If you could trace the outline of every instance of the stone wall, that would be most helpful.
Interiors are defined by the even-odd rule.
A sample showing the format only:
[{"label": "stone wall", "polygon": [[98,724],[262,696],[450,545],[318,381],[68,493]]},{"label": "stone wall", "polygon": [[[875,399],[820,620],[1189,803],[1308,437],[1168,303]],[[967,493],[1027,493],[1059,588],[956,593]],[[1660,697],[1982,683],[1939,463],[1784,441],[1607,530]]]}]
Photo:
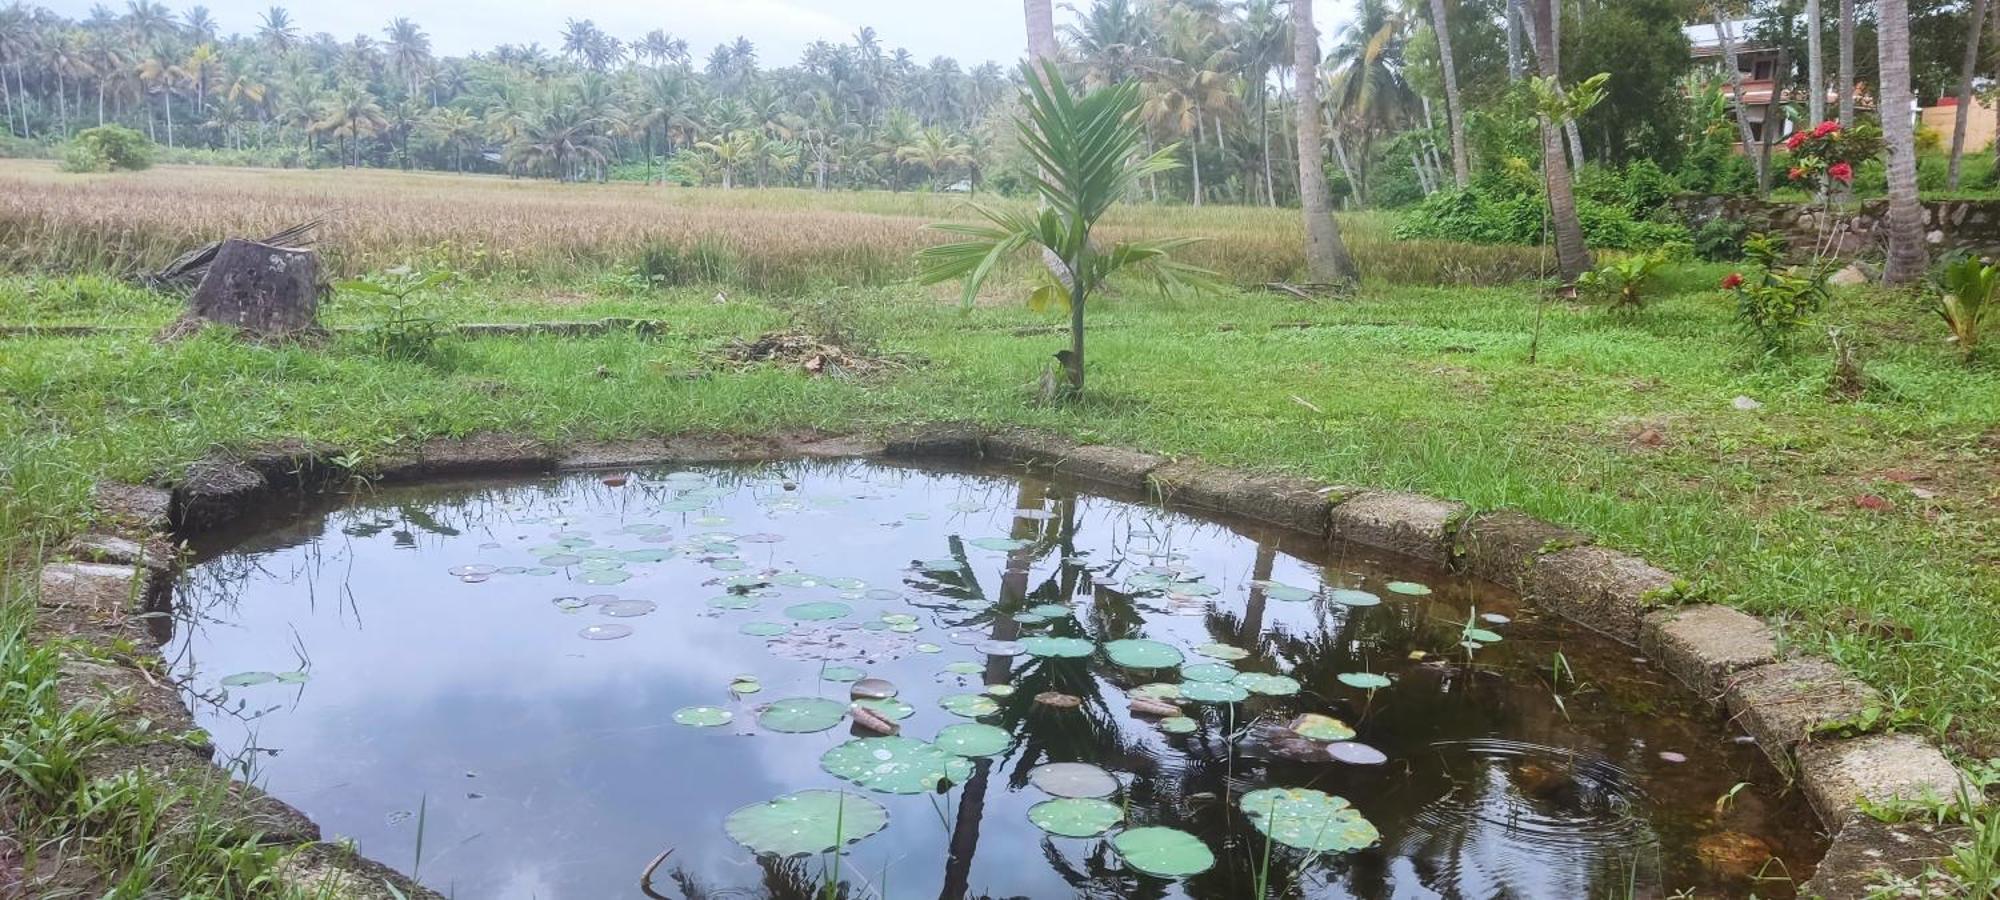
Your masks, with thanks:
[{"label": "stone wall", "polygon": [[[1753,198],[1691,195],[1678,198],[1672,203],[1692,231],[1718,218],[1746,223],[1750,231],[1785,235],[1795,251],[1807,253],[1825,238],[1821,230],[1822,208],[1816,204],[1771,202]],[[2000,200],[1950,200],[1923,202],[1925,235],[1934,252],[1966,249],[1975,253],[2000,255]],[[1849,257],[1881,257],[1885,235],[1880,229],[1886,216],[1887,200],[1877,199],[1857,203],[1835,204],[1829,226],[1844,222],[1848,229],[1836,250],[1838,256]]]}]

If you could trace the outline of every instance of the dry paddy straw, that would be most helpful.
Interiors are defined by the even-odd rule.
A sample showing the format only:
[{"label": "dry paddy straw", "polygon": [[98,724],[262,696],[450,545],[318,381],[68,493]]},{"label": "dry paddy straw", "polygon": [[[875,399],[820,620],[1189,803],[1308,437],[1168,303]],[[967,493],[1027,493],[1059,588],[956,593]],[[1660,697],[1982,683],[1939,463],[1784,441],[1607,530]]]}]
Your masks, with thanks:
[{"label": "dry paddy straw", "polygon": [[[792,189],[692,189],[634,184],[564,184],[497,177],[363,170],[276,170],[173,166],[117,175],[68,175],[40,161],[0,161],[0,264],[13,271],[139,271],[160,267],[192,246],[226,235],[260,235],[311,218],[325,221],[320,245],[336,274],[345,275],[401,264],[447,266],[472,274],[555,281],[630,266],[673,283],[729,283],[762,290],[796,289],[819,283],[874,284],[911,276],[915,251],[943,237],[924,225],[972,216],[963,197],[912,192],[819,193]],[[1106,237],[1195,236],[1206,240],[1185,252],[1188,259],[1240,284],[1300,278],[1302,227],[1293,209],[1134,206],[1118,208],[1104,226]],[[1344,218],[1350,245],[1371,277],[1399,283],[1492,283],[1518,280],[1540,271],[1539,253],[1530,248],[1395,241],[1384,218],[1363,215]],[[1017,202],[982,196],[980,202]]]}]

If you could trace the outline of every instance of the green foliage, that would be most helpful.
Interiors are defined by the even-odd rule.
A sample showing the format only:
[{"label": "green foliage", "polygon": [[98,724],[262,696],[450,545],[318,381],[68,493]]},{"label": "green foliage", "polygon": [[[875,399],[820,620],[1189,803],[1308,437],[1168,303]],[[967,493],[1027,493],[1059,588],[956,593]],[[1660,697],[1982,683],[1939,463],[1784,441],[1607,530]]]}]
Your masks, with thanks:
[{"label": "green foliage", "polygon": [[1943,320],[1966,360],[1971,361],[1978,350],[1982,333],[1996,306],[2000,306],[2000,266],[1969,255],[1965,255],[1946,262],[1939,271],[1932,307]]},{"label": "green foliage", "polygon": [[[1481,243],[1541,244],[1546,204],[1536,183],[1503,171],[1483,177],[1467,190],[1446,189],[1436,192],[1408,212],[1396,229],[1397,237],[1441,239]],[[1623,177],[1599,174],[1598,193],[1610,202],[1581,193],[1577,200],[1579,217],[1588,245],[1603,249],[1649,251],[1672,245],[1685,245],[1692,241],[1686,229],[1677,223],[1650,220],[1656,209],[1636,209]],[[1653,180],[1658,168],[1652,167],[1640,177],[1664,193],[1664,183]],[[1656,193],[1641,192],[1637,197],[1650,200]]]},{"label": "green foliage", "polygon": [[1692,249],[1696,257],[1709,261],[1734,261],[1743,257],[1743,243],[1748,231],[1748,225],[1739,221],[1719,216],[1702,224],[1692,235]]},{"label": "green foliage", "polygon": [[364,343],[376,354],[392,360],[416,362],[435,362],[439,357],[439,341],[447,329],[439,318],[422,310],[411,296],[440,286],[456,277],[457,273],[447,270],[423,272],[407,267],[398,267],[365,276],[361,279],[341,282],[335,285],[337,290],[384,299],[385,318],[364,332]]},{"label": "green foliage", "polygon": [[1610,73],[1604,101],[1578,116],[1580,130],[1594,153],[1601,152],[1618,164],[1647,158],[1671,165],[1681,157],[1681,138],[1689,102],[1678,89],[1679,81],[1692,65],[1687,38],[1682,31],[1684,9],[1677,0],[1624,0],[1597,5],[1574,33],[1567,23],[1564,36],[1580,35],[1564,43],[1562,66],[1569,71]]},{"label": "green foliage", "polygon": [[1770,355],[1780,355],[1790,350],[1797,331],[1827,303],[1826,273],[1821,266],[1782,266],[1782,242],[1761,235],[1745,240],[1745,255],[1762,267],[1754,278],[1732,273],[1723,285],[1737,296],[1737,322]]},{"label": "green foliage", "polygon": [[145,170],[153,164],[153,147],[144,135],[132,129],[117,125],[103,125],[81,131],[63,148],[61,166],[64,171],[77,173]]},{"label": "green foliage", "polygon": [[1657,276],[1668,261],[1668,254],[1662,250],[1647,253],[1631,255],[1608,263],[1578,279],[1578,287],[1611,300],[1611,310],[1617,313],[1634,314],[1643,308]]}]

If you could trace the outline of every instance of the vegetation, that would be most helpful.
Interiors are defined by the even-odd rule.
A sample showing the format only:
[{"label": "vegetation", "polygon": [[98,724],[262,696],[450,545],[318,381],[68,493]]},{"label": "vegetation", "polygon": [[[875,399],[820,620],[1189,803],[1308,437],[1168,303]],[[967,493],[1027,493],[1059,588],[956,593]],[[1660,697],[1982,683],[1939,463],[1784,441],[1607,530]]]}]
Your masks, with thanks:
[{"label": "vegetation", "polygon": [[138,171],[148,168],[152,163],[152,147],[144,136],[133,130],[116,125],[105,125],[80,131],[63,152],[62,171],[74,173],[105,172],[116,170]]},{"label": "vegetation", "polygon": [[1963,256],[1945,264],[1941,269],[1934,309],[1944,321],[1954,341],[1968,362],[1972,361],[1979,349],[1982,335],[1992,311],[2000,305],[2000,267],[1987,261],[1969,256]]}]

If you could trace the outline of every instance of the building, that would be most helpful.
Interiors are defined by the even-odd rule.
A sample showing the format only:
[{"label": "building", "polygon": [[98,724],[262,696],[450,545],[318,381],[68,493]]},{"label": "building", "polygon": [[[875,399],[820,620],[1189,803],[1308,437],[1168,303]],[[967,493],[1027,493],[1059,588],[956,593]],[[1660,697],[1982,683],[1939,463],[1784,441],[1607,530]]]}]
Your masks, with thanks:
[{"label": "building", "polygon": [[[1758,43],[1753,36],[1760,23],[1757,19],[1724,20],[1735,48],[1738,68],[1743,77],[1742,111],[1735,109],[1737,101],[1728,85],[1723,90],[1734,112],[1741,114],[1749,125],[1752,141],[1763,142],[1766,114],[1770,109],[1773,91],[1787,74],[1781,70],[1788,62],[1782,49]],[[1685,26],[1683,30],[1689,42],[1691,55],[1698,64],[1711,66],[1725,77],[1726,55],[1716,23],[1708,22]],[[1783,120],[1782,107],[1787,104],[1804,107],[1809,99],[1807,91],[1789,86],[1779,95],[1778,130],[1771,139],[1774,144],[1781,143],[1793,130],[1792,123]],[[1876,103],[1863,85],[1856,84],[1856,109],[1873,112]],[[1838,107],[1838,87],[1829,83],[1825,104],[1830,116]],[[1830,70],[1826,72],[1829,79],[1838,76]]]},{"label": "building", "polygon": [[[1996,110],[1992,99],[1983,99],[1976,93],[1968,117],[1965,145],[1966,152],[1976,152],[1993,146],[1996,135]],[[1921,110],[1920,125],[1933,131],[1939,135],[1945,147],[1949,147],[1959,111],[1957,97],[1948,95],[1940,99],[1937,105]]]}]

